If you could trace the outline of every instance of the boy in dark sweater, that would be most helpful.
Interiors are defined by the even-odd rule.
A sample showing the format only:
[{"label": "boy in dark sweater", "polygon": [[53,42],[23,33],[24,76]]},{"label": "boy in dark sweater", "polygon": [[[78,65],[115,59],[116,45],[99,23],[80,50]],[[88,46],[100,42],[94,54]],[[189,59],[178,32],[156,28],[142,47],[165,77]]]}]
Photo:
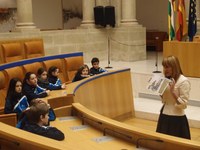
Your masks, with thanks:
[{"label": "boy in dark sweater", "polygon": [[63,140],[65,137],[62,131],[61,131],[54,127],[48,126],[49,120],[49,115],[48,117],[49,111],[49,106],[48,104],[44,102],[40,102],[33,105],[27,109],[23,112],[26,117],[28,121],[21,127],[22,129],[32,133],[36,134],[50,138],[57,140]]},{"label": "boy in dark sweater", "polygon": [[100,67],[99,66],[99,59],[95,57],[91,60],[92,67],[90,69],[90,74],[92,75],[99,74],[107,71],[105,70]]}]

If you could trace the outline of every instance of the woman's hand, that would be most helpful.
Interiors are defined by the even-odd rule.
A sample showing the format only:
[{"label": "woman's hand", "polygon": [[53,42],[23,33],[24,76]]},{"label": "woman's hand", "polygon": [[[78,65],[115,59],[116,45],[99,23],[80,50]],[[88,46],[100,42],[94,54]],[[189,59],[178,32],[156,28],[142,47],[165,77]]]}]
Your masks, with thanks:
[{"label": "woman's hand", "polygon": [[175,81],[172,77],[170,84],[169,82],[169,84],[171,93],[174,93]]},{"label": "woman's hand", "polygon": [[[176,101],[177,104],[179,104],[181,103],[177,100],[179,96],[179,93],[176,93],[174,89],[175,85],[175,80],[172,78],[171,80],[173,81],[169,83],[170,89],[171,92]],[[177,94],[178,94],[178,95],[177,96]]]}]

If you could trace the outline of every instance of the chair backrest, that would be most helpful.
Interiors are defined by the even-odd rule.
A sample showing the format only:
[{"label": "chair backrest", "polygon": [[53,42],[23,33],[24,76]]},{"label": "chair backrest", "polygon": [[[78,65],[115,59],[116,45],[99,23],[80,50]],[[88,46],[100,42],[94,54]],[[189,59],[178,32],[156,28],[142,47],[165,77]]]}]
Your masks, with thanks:
[{"label": "chair backrest", "polygon": [[22,82],[24,78],[24,72],[22,68],[22,67],[17,66],[19,67],[9,68],[4,70],[6,81],[5,85],[7,86],[4,88],[8,89],[9,83],[12,78],[19,78]]},{"label": "chair backrest", "polygon": [[5,88],[6,79],[4,74],[1,70],[0,72],[0,114],[4,111],[5,101],[6,96],[7,92]]},{"label": "chair backrest", "polygon": [[73,57],[65,58],[64,60],[66,68],[67,74],[68,79],[71,81],[72,81],[77,71],[84,63],[83,57],[81,56],[76,56],[78,57]]},{"label": "chair backrest", "polygon": [[44,66],[42,62],[36,62],[34,63],[23,65],[23,67],[25,74],[28,72],[32,72],[36,74],[37,76],[37,73],[38,69],[42,67],[43,69]]},{"label": "chair backrest", "polygon": [[43,40],[42,39],[40,40],[29,41],[24,43],[25,53],[25,57],[28,58],[41,57],[45,55],[44,50]]},{"label": "chair backrest", "polygon": [[53,59],[55,60],[51,60],[43,61],[45,69],[48,71],[48,70],[51,66],[55,66],[58,67],[59,71],[59,78],[62,82],[63,83],[67,82],[66,81],[66,71],[62,60],[60,59]]},{"label": "chair backrest", "polygon": [[25,56],[22,44],[19,42],[14,42],[12,43],[6,43],[1,45],[2,47],[3,63],[13,62],[14,61],[18,61],[26,58],[25,57]]}]

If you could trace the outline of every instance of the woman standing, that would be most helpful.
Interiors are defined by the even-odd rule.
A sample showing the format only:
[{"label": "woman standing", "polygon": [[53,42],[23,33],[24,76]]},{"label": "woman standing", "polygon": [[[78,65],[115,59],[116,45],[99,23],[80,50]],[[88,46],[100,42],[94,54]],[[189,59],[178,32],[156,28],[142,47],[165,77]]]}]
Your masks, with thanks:
[{"label": "woman standing", "polygon": [[163,67],[163,71],[166,78],[171,79],[171,81],[169,85],[161,97],[162,99],[163,104],[164,104],[161,110],[157,126],[156,132],[162,133],[170,135],[184,138],[189,139],[191,139],[190,135],[190,131],[188,121],[184,111],[187,107],[187,103],[189,98],[189,94],[191,86],[189,80],[184,76],[183,75],[180,65],[179,60],[174,56],[170,56],[168,57],[163,59],[162,63]]}]

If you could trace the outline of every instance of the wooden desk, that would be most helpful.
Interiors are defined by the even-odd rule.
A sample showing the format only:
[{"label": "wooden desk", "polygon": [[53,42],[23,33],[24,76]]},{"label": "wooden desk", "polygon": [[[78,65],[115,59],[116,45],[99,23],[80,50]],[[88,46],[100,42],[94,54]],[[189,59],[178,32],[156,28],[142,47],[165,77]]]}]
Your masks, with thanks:
[{"label": "wooden desk", "polygon": [[[106,73],[69,84],[67,87],[67,93],[72,97],[75,102],[79,101],[83,104],[74,103],[72,108],[74,115],[84,119],[80,121],[70,122],[64,122],[56,120],[57,121],[51,123],[52,126],[55,126],[64,132],[66,137],[65,141],[58,141],[33,134],[18,129],[4,124],[0,122],[0,142],[3,148],[21,150],[27,149],[31,150],[56,149],[67,150],[65,149],[76,150],[90,150],[94,149],[98,150],[122,149],[136,149],[134,144],[127,142],[128,137],[132,142],[137,143],[138,139],[142,139],[138,142],[145,147],[163,150],[174,149],[189,150],[196,150],[200,149],[200,142],[192,141],[158,133],[122,123],[110,118],[124,119],[128,116],[132,116],[133,107],[132,90],[130,78],[130,69],[124,69],[116,71]],[[94,143],[90,138],[101,136],[103,136],[103,133],[91,127],[88,131],[73,132],[68,128],[75,125],[81,125],[81,121],[85,123],[91,123],[96,124],[96,127],[106,130],[106,135],[113,132],[111,130],[117,131],[116,135],[120,137],[128,134],[126,140],[116,139],[107,143]],[[68,96],[62,95],[64,90],[59,90],[61,91],[52,92],[48,98],[63,98]],[[153,139],[162,140],[163,142],[152,141]],[[68,111],[65,111],[67,116]],[[122,133],[121,136],[117,133]]]},{"label": "wooden desk", "polygon": [[162,31],[152,30],[147,30],[146,35],[146,43],[147,49],[150,45],[151,46],[155,47],[155,50],[158,51],[162,51],[163,49],[163,41],[166,41],[168,36],[166,32]]},{"label": "wooden desk", "polygon": [[200,65],[199,67],[200,61],[200,42],[182,42],[174,41],[170,42],[166,41],[168,42],[164,42],[164,46],[163,57],[166,57],[170,55],[174,55],[175,56],[179,59],[182,70],[184,75],[190,77],[200,77]]},{"label": "wooden desk", "polygon": [[[73,103],[73,109],[78,112],[78,113],[81,119],[82,117],[82,122],[87,123],[93,124],[97,128],[101,128],[101,130],[107,134],[108,133],[116,135],[119,137],[126,139],[128,141],[132,141],[136,146],[138,142],[140,144],[139,145],[149,149],[166,150],[174,150],[178,149],[183,150],[195,150],[200,149],[200,142],[198,141],[193,141],[185,139],[167,135],[158,133],[154,131],[147,130],[140,127],[131,126],[117,121],[104,116],[98,114],[88,109],[82,105],[78,103]],[[163,142],[158,142],[154,140],[159,140]]]},{"label": "wooden desk", "polygon": [[[44,99],[50,102],[50,104],[53,108],[57,107],[59,103],[63,104],[62,101],[78,102],[95,112],[110,118],[118,119],[122,119],[134,116],[134,112],[133,97],[132,91],[131,76],[130,69],[123,69],[119,70],[113,71],[103,73],[98,75],[87,78],[80,81],[74,82],[67,85],[66,90],[51,91],[49,96]],[[63,93],[67,94],[67,98]]]}]

